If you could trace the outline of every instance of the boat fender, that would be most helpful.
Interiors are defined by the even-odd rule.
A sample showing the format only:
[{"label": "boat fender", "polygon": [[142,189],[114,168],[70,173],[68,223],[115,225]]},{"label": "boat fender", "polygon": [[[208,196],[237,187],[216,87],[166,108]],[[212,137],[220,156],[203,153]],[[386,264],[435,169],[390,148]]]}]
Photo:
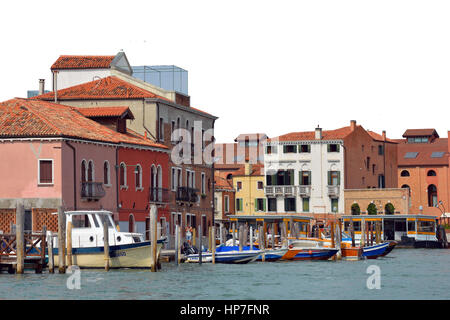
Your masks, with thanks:
[{"label": "boat fender", "polygon": [[293,247],[293,245],[291,244],[287,247],[290,249],[294,248]]},{"label": "boat fender", "polygon": [[94,241],[94,237],[92,236],[91,235],[89,239],[92,243]]},{"label": "boat fender", "polygon": [[118,243],[119,242],[121,241],[121,237],[119,235],[117,238]]},{"label": "boat fender", "polygon": [[312,255],[312,250],[309,250],[309,255]]}]

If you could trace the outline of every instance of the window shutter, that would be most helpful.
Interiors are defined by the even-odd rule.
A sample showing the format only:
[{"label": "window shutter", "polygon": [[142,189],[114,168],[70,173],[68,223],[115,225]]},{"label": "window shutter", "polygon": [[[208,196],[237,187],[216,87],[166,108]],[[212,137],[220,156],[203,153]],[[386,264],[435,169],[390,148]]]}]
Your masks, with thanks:
[{"label": "window shutter", "polygon": [[259,199],[255,199],[255,211],[258,211],[258,201],[257,200]]},{"label": "window shutter", "polygon": [[294,153],[297,153],[299,149],[299,146],[298,145],[294,145]]},{"label": "window shutter", "polygon": [[266,212],[266,198],[264,198],[263,201],[263,211]]},{"label": "window shutter", "polygon": [[299,180],[298,185],[303,185],[302,181],[303,171],[299,171]]},{"label": "window shutter", "polygon": [[328,185],[331,185],[331,171],[328,171]]},{"label": "window shutter", "polygon": [[287,147],[286,145],[283,145],[283,153],[286,153]]},{"label": "window shutter", "polygon": [[307,145],[308,154],[309,153],[311,152],[311,145]]},{"label": "window shutter", "polygon": [[340,183],[340,171],[337,171],[337,184],[339,187]]},{"label": "window shutter", "polygon": [[40,162],[39,160],[40,169],[39,167],[40,173],[40,183],[52,183],[52,161],[46,160],[41,160]]},{"label": "window shutter", "polygon": [[327,144],[327,152],[330,152],[331,149],[330,144]]},{"label": "window shutter", "polygon": [[337,143],[336,148],[337,152],[340,152],[340,145],[338,144]]},{"label": "window shutter", "polygon": [[308,185],[311,185],[311,181],[312,183],[311,178],[311,171],[308,171]]}]

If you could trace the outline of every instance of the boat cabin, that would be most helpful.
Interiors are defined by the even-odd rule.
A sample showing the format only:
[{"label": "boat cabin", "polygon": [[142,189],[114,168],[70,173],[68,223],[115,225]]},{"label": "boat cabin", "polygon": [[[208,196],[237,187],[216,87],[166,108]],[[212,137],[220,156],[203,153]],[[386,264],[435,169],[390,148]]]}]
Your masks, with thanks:
[{"label": "boat cabin", "polygon": [[381,229],[382,239],[386,240],[405,241],[406,237],[413,239],[416,241],[437,241],[436,233],[437,219],[428,215],[408,215],[342,215],[343,229],[347,234],[350,234],[350,224],[353,223],[353,229],[355,236],[355,240],[361,240],[361,224],[366,222],[369,229],[375,231],[375,224],[377,221],[381,221]]}]

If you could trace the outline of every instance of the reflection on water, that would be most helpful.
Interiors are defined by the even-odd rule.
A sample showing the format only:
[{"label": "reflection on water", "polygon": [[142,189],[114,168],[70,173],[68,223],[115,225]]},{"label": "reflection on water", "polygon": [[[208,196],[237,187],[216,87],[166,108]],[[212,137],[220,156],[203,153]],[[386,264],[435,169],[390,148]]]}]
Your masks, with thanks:
[{"label": "reflection on water", "polygon": [[[28,273],[23,275],[10,275],[4,272],[0,276],[0,299],[187,299],[191,300],[202,299],[273,299],[277,300],[302,299],[450,299],[450,250],[428,249],[395,249],[389,256],[375,260],[355,261],[314,261],[310,262],[302,261],[264,263],[258,262],[245,265],[203,264],[184,264],[177,266],[171,262],[162,264],[163,270],[155,273],[145,270],[113,270],[106,272],[99,270],[81,270],[81,290],[67,290],[66,281],[70,275]],[[369,276],[366,272],[369,265],[377,265],[381,271],[381,289],[369,290],[365,284]]]}]

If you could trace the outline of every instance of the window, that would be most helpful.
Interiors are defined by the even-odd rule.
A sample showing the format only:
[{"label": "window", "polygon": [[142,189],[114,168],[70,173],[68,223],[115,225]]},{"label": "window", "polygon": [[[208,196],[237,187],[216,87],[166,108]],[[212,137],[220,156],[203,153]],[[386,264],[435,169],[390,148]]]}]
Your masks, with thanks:
[{"label": "window", "polygon": [[428,137],[424,136],[420,137],[408,137],[407,141],[409,142],[407,143],[427,143],[428,141]]},{"label": "window", "polygon": [[268,198],[268,211],[271,212],[276,212],[277,210],[277,199],[275,198]]},{"label": "window", "polygon": [[72,222],[73,228],[91,228],[91,223],[90,225],[89,219],[87,215],[72,215]]},{"label": "window", "polygon": [[177,176],[176,178],[177,174],[177,168],[173,168],[172,166],[171,171],[171,189],[172,191],[176,191],[177,187]]},{"label": "window", "polygon": [[444,156],[445,152],[432,152],[431,157],[432,158],[442,158]]},{"label": "window", "polygon": [[262,198],[259,198],[255,199],[255,211],[266,211],[266,199]]},{"label": "window", "polygon": [[311,145],[300,145],[299,148],[299,152],[302,153],[310,153],[311,151]]},{"label": "window", "polygon": [[340,185],[340,171],[328,171],[328,185]]},{"label": "window", "polygon": [[418,153],[419,152],[406,152],[404,156],[405,159],[415,159],[417,157]]},{"label": "window", "polygon": [[383,145],[379,145],[378,148],[378,155],[384,155],[384,146]]},{"label": "window", "polygon": [[263,182],[262,181],[258,181],[257,184],[257,188],[260,190],[264,189],[263,188]]},{"label": "window", "polygon": [[331,210],[333,213],[337,213],[338,211],[338,199],[333,199],[335,198],[331,199]]},{"label": "window", "polygon": [[286,198],[284,199],[285,205],[285,212],[294,211],[295,213],[296,209],[296,198]]},{"label": "window", "polygon": [[126,177],[126,165],[123,163],[120,164],[119,174],[120,186],[125,187],[127,182]]},{"label": "window", "polygon": [[286,153],[296,153],[297,151],[297,145],[284,145],[283,148],[283,152]]},{"label": "window", "polygon": [[328,144],[328,152],[339,152],[340,148],[339,144]]},{"label": "window", "polygon": [[367,157],[366,160],[366,168],[369,172],[370,168],[370,157]]},{"label": "window", "polygon": [[303,213],[304,212],[309,212],[309,203],[310,198],[302,198]]},{"label": "window", "polygon": [[159,120],[159,137],[160,141],[164,141],[164,120],[165,119],[161,118]]},{"label": "window", "polygon": [[416,231],[416,226],[415,221],[408,221],[407,225],[408,231]]},{"label": "window", "polygon": [[267,146],[266,147],[266,154],[275,154],[279,151],[277,151],[277,146],[275,145],[269,146],[271,145]]},{"label": "window", "polygon": [[236,211],[238,212],[242,212],[243,210],[243,199],[241,198],[237,198],[236,201]]},{"label": "window", "polygon": [[372,174],[375,174],[375,170],[376,166],[375,164],[372,164]]},{"label": "window", "polygon": [[431,207],[436,207],[438,203],[437,198],[437,189],[435,185],[434,184],[430,184],[427,189],[428,193],[428,206]]},{"label": "window", "polygon": [[436,176],[436,172],[434,170],[430,170],[427,172],[427,176]]},{"label": "window", "polygon": [[420,220],[417,222],[418,226],[418,232],[435,232],[435,226],[434,221],[422,221]]},{"label": "window", "polygon": [[237,191],[240,191],[242,188],[242,182],[241,181],[237,181]]},{"label": "window", "polygon": [[104,163],[104,184],[106,185],[110,185],[110,168],[109,163],[110,162],[106,161]]},{"label": "window", "polygon": [[86,166],[86,162],[84,159],[81,164],[81,180],[82,182],[86,182],[87,180]]},{"label": "window", "polygon": [[385,176],[381,174],[381,175],[378,176],[378,188],[385,188]]},{"label": "window", "polygon": [[140,165],[138,164],[135,169],[135,184],[136,190],[138,189],[142,189],[142,169]]},{"label": "window", "polygon": [[410,175],[409,171],[405,170],[402,170],[400,175],[403,177],[409,177]]},{"label": "window", "polygon": [[46,160],[40,159],[39,161],[39,165],[38,178],[39,184],[53,184],[53,160]]},{"label": "window", "polygon": [[88,163],[87,178],[89,182],[93,182],[94,180],[94,164],[92,160],[91,159]]},{"label": "window", "polygon": [[299,174],[299,181],[300,185],[311,185],[311,171],[300,171]]},{"label": "window", "polygon": [[229,196],[225,195],[224,198],[224,211],[225,213],[229,213]]},{"label": "window", "polygon": [[266,185],[270,186],[273,185],[294,185],[294,172],[293,168],[288,170],[282,170],[276,171],[278,172],[273,175],[266,175]]},{"label": "window", "polygon": [[202,172],[201,175],[201,193],[204,194],[206,193],[206,186],[205,173]]}]

